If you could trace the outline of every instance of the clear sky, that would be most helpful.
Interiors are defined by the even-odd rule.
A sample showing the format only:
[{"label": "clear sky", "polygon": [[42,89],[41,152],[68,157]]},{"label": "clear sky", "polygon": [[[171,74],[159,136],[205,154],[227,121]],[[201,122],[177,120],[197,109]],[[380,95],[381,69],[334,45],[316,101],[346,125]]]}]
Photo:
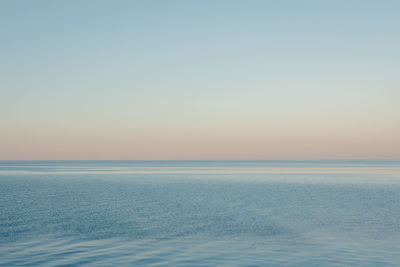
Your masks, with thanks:
[{"label": "clear sky", "polygon": [[400,159],[400,1],[337,0],[325,1],[277,0],[251,1],[143,1],[29,1],[1,0],[0,5],[0,159],[278,159]]}]

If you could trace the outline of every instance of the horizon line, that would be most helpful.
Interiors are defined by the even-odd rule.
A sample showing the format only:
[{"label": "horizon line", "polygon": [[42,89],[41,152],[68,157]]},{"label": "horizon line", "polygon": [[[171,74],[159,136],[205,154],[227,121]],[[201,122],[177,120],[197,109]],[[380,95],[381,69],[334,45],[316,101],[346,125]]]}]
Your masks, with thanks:
[{"label": "horizon line", "polygon": [[400,161],[400,159],[384,159],[380,158],[376,159],[367,159],[360,158],[356,159],[0,159],[0,162],[13,161],[55,161],[53,162],[62,161],[99,161],[97,162],[104,161]]}]

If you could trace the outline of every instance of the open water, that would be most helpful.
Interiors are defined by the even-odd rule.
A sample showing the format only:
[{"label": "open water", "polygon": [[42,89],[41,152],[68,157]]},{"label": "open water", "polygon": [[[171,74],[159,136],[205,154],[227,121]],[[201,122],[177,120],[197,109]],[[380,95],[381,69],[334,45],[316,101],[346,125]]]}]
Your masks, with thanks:
[{"label": "open water", "polygon": [[400,161],[64,161],[1,161],[0,166],[0,266],[400,266]]}]

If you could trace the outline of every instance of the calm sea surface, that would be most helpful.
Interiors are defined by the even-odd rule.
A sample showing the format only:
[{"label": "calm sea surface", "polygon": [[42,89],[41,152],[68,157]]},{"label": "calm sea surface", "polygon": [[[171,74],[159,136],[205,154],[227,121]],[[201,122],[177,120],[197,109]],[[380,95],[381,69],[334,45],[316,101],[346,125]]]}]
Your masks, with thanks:
[{"label": "calm sea surface", "polygon": [[1,161],[0,166],[0,266],[7,266],[260,266],[400,266],[400,161],[66,161],[17,161]]}]

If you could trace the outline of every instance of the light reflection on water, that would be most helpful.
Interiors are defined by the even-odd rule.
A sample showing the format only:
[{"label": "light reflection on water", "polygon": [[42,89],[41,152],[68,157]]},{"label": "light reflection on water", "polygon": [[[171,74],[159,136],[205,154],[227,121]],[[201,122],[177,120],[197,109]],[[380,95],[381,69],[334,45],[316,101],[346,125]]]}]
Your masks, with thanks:
[{"label": "light reflection on water", "polygon": [[239,266],[247,265],[264,266],[379,265],[397,266],[400,261],[400,179],[398,162],[368,161],[364,162],[206,162],[0,162],[0,265],[7,266],[30,265],[85,265],[100,266],[122,265]]}]

